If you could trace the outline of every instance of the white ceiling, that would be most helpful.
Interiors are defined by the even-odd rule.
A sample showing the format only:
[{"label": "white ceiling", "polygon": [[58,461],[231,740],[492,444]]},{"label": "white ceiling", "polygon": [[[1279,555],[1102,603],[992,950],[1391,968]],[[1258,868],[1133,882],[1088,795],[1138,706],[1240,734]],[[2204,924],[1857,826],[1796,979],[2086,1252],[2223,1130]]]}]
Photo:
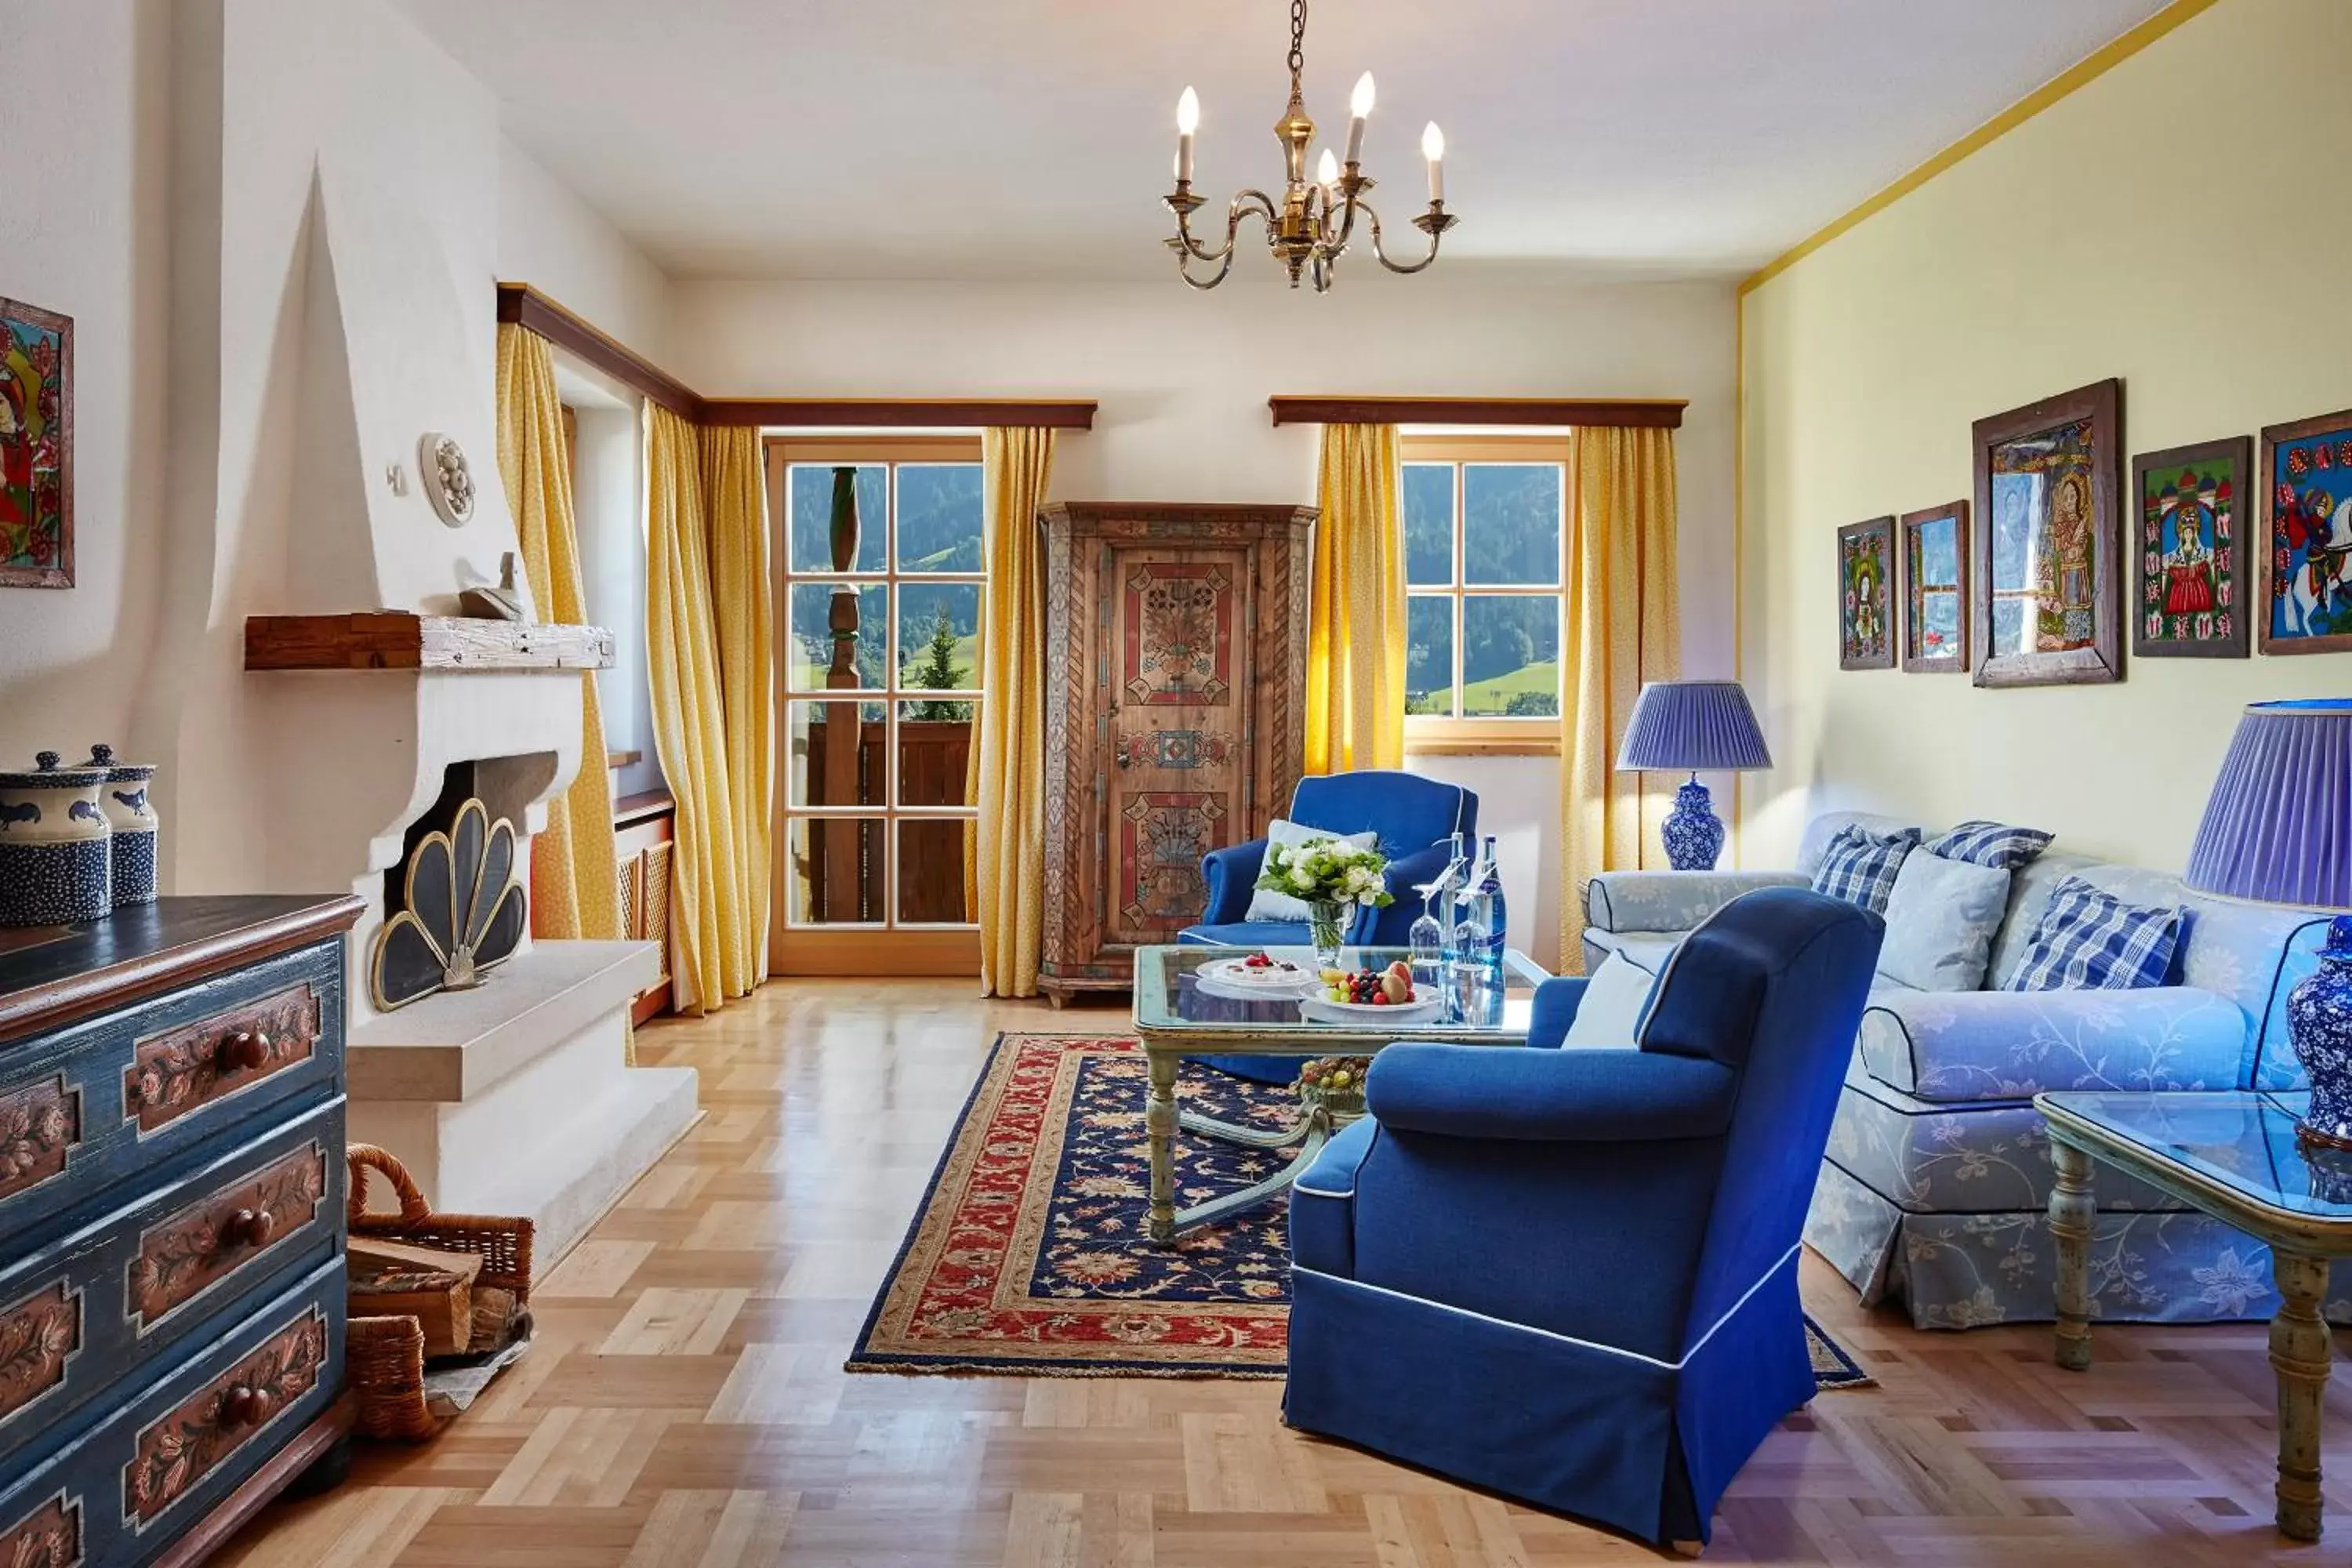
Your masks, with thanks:
[{"label": "white ceiling", "polygon": [[[677,278],[1141,277],[1162,274],[1175,98],[1191,82],[1203,100],[1197,187],[1213,198],[1280,178],[1272,126],[1286,97],[1285,0],[398,0],[434,37],[499,93],[509,133]],[[1423,198],[1419,132],[1433,117],[1446,132],[1449,205],[1464,218],[1446,251],[1481,260],[1671,275],[1738,274],[1764,262],[2157,10],[2164,0],[1317,0],[1307,36],[1308,110],[1343,138],[1349,88],[1368,67],[1380,83],[1365,157],[1396,234]]]}]

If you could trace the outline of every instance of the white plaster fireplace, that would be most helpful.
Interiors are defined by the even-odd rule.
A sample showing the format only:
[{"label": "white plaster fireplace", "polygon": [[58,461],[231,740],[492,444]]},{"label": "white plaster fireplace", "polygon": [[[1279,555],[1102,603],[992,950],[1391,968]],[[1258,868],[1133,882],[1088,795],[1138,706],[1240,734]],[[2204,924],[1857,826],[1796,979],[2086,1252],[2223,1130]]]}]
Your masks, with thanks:
[{"label": "white plaster fireplace", "polygon": [[[649,942],[530,941],[471,990],[439,992],[390,1012],[375,1007],[369,979],[393,870],[402,863],[408,830],[440,802],[456,769],[481,763],[499,778],[493,812],[512,821],[520,876],[551,801],[583,765],[582,738],[582,671],[614,662],[613,638],[595,629],[457,619],[460,589],[498,580],[500,559],[518,543],[497,468],[493,380],[445,258],[382,186],[337,183],[321,172],[312,190],[304,303],[296,331],[301,392],[288,448],[290,522],[279,558],[261,564],[246,626],[242,731],[267,764],[253,773],[268,886],[350,889],[368,902],[348,946],[350,1137],[391,1148],[444,1211],[528,1214],[537,1225],[541,1265],[551,1265],[698,1116],[694,1071],[626,1066],[629,1005],[661,967]],[[470,458],[477,502],[463,526],[446,526],[425,496],[417,447],[426,430],[453,436]]]}]

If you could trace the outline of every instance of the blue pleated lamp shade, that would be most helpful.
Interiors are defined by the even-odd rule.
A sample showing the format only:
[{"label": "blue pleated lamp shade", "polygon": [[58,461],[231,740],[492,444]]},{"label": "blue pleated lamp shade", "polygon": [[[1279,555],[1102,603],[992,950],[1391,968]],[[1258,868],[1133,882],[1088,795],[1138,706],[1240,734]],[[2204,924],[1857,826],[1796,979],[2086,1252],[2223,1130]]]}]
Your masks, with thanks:
[{"label": "blue pleated lamp shade", "polygon": [[1616,764],[1618,771],[1750,771],[1773,765],[1756,717],[1742,686],[1729,679],[1647,682],[1640,691]]},{"label": "blue pleated lamp shade", "polygon": [[2247,707],[2221,765],[2191,851],[2185,880],[2198,891],[2249,900],[2334,910],[2352,910],[2352,698],[2255,703]]}]

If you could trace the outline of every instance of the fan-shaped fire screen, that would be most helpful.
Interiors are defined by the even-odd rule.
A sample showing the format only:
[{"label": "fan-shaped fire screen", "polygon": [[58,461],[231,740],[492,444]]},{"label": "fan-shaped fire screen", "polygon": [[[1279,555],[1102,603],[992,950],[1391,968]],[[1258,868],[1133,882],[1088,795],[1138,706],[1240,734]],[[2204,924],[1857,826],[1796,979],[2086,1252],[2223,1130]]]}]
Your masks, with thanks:
[{"label": "fan-shaped fire screen", "polygon": [[502,818],[492,824],[480,799],[467,799],[447,831],[426,834],[411,855],[406,871],[403,910],[389,918],[378,935],[372,973],[373,1001],[379,1010],[391,1011],[442,990],[467,989],[480,984],[485,973],[514,954],[526,930],[528,899],[515,872],[516,843],[512,824]]}]

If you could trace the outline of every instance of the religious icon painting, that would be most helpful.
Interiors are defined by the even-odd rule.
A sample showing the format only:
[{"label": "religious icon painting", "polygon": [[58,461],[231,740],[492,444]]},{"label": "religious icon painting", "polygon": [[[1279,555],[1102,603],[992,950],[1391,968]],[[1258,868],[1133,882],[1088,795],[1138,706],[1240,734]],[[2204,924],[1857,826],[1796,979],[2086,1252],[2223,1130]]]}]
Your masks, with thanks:
[{"label": "religious icon painting", "polygon": [[72,426],[73,327],[71,318],[0,297],[0,586],[72,587],[74,580],[73,448]]},{"label": "religious icon painting", "polygon": [[2139,587],[2133,602],[2133,652],[2141,657],[2248,658],[2250,559],[2245,510],[2253,476],[2252,440],[2242,437],[2143,454],[2133,460],[2134,542]]},{"label": "religious icon painting", "polygon": [[1898,550],[1901,611],[1899,652],[1902,669],[1915,673],[1966,673],[1969,668],[1966,602],[1969,557],[1969,502],[1959,499],[1944,506],[1902,515],[1899,521]]},{"label": "religious icon painting", "polygon": [[2352,651],[2352,409],[2263,430],[2260,464],[2262,564],[2260,647],[2264,654]]},{"label": "religious icon painting", "polygon": [[1895,667],[1894,614],[1895,519],[1890,516],[1842,527],[1837,531],[1840,585],[1839,648],[1841,669],[1883,669]]},{"label": "religious icon painting", "polygon": [[1969,586],[1970,652],[1976,685],[1991,687],[2109,682],[2123,679],[2123,599],[2121,511],[2121,381],[2108,380],[1976,422],[1973,430],[1975,510]]}]

